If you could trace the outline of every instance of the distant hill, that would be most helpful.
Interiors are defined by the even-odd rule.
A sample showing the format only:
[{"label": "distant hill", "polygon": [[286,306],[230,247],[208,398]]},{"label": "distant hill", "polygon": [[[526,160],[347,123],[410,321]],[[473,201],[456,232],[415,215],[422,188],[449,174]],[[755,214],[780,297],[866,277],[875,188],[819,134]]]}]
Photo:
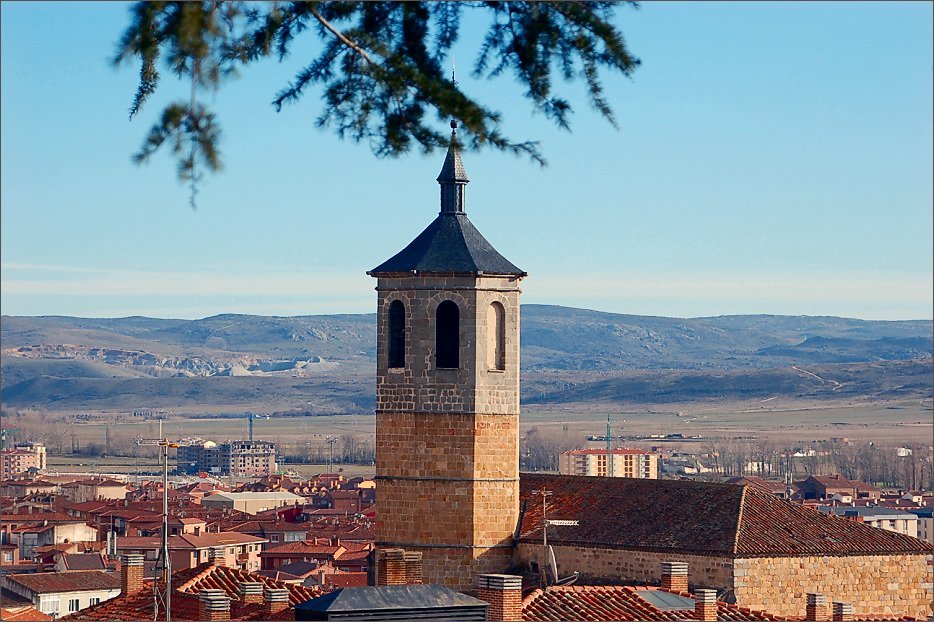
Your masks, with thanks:
[{"label": "distant hill", "polygon": [[[773,394],[813,396],[872,395],[909,391],[931,392],[932,321],[868,321],[831,317],[781,316],[728,316],[684,319],[616,314],[546,305],[522,306],[522,365],[528,379],[526,402],[559,403],[608,400],[647,401]],[[2,316],[0,327],[3,399],[4,405],[91,408],[180,407],[187,404],[296,403],[309,394],[336,412],[372,409],[376,330],[374,314],[279,317],[227,314],[195,320],[183,320],[136,317],[112,319]],[[826,391],[791,366],[847,364],[829,374],[846,387]]]}]

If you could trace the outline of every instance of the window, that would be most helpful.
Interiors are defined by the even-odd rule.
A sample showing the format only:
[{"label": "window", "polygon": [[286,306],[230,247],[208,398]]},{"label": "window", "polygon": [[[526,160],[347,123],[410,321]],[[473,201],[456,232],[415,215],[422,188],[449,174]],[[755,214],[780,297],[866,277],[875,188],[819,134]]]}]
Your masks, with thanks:
[{"label": "window", "polygon": [[270,537],[270,541],[276,543],[280,542],[279,541],[279,535],[277,534],[271,534]]},{"label": "window", "polygon": [[98,604],[101,602],[101,598],[95,598],[93,597],[89,599],[89,604],[93,606],[94,605]]},{"label": "window", "polygon": [[459,368],[459,308],[453,301],[447,300],[439,305],[436,312],[436,368]]},{"label": "window", "polygon": [[388,321],[388,368],[401,368],[405,367],[405,307],[403,302],[399,300],[395,300],[390,304]]},{"label": "window", "polygon": [[488,309],[487,325],[488,335],[488,343],[487,352],[489,369],[501,370],[505,370],[505,311],[503,305],[498,302],[493,302]]},{"label": "window", "polygon": [[70,599],[68,605],[68,611],[71,612],[77,612],[79,609],[79,599]]}]

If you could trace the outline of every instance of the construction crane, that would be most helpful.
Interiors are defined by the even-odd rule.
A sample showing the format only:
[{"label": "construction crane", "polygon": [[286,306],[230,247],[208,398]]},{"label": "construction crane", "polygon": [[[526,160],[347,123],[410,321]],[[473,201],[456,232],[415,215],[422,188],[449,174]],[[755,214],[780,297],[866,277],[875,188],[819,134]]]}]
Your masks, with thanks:
[{"label": "construction crane", "polygon": [[14,433],[19,432],[19,428],[3,428],[0,432],[0,449],[6,449],[7,435],[14,436]]},{"label": "construction crane", "polygon": [[153,588],[155,599],[154,615],[153,619],[158,621],[159,615],[158,611],[160,600],[163,604],[166,622],[171,622],[171,567],[168,542],[168,449],[172,447],[177,448],[180,444],[169,442],[162,434],[162,419],[159,423],[159,438],[153,439],[137,438],[137,445],[144,446],[157,446],[161,448],[161,460],[163,472],[162,484],[163,488],[162,531],[162,545],[160,555],[162,561],[163,587],[164,591],[160,594],[157,580],[153,582]]},{"label": "construction crane", "polygon": [[250,412],[245,414],[247,415],[249,422],[249,440],[252,442],[254,439],[254,425],[253,423],[254,419],[261,418],[270,419],[269,415],[258,415],[254,413]]}]

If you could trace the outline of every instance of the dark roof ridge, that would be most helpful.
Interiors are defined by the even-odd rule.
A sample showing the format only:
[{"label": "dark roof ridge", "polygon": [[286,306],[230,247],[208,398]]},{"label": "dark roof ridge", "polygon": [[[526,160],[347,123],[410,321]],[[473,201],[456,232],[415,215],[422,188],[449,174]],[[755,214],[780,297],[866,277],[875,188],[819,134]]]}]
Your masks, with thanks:
[{"label": "dark roof ridge", "polygon": [[527,274],[498,253],[472,223],[465,213],[442,212],[410,243],[400,252],[367,273],[372,276],[388,274],[429,274],[510,275],[523,277]]},{"label": "dark roof ridge", "polygon": [[739,509],[737,516],[737,520],[732,552],[735,557],[738,551],[740,535],[743,524],[743,511],[745,504],[746,493],[748,486],[742,486],[742,490],[740,498]]}]

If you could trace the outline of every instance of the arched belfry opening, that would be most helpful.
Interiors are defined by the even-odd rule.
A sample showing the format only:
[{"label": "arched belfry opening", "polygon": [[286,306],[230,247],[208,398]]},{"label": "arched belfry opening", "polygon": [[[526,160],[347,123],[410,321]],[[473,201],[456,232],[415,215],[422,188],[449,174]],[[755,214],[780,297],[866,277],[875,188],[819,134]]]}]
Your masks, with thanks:
[{"label": "arched belfry opening", "polygon": [[455,369],[459,367],[460,333],[460,316],[458,304],[450,300],[446,300],[439,305],[436,312],[436,349],[435,354],[437,369]]},{"label": "arched belfry opening", "polygon": [[404,303],[400,300],[395,300],[390,304],[388,322],[388,368],[405,368],[405,334],[406,330],[405,307]]},{"label": "arched belfry opening", "polygon": [[487,347],[488,368],[491,370],[505,370],[506,362],[505,339],[506,339],[505,328],[505,310],[502,304],[497,301],[493,301],[488,308],[487,319],[488,340]]}]

